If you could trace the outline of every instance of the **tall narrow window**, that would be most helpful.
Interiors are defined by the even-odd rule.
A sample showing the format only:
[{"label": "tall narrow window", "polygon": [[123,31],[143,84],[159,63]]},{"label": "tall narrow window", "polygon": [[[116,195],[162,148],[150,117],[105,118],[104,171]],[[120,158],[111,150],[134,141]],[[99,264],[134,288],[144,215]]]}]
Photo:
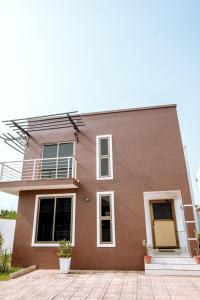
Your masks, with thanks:
[{"label": "tall narrow window", "polygon": [[63,239],[69,240],[74,243],[73,231],[74,233],[74,218],[75,210],[74,206],[75,196],[73,195],[67,195],[62,197],[58,196],[58,197],[54,196],[50,197],[41,197],[37,198],[37,201],[35,215],[36,213],[34,224],[35,231],[33,239],[33,245],[42,244],[54,244]]},{"label": "tall narrow window", "polygon": [[109,179],[113,179],[113,170],[112,151],[112,136],[110,135],[105,135],[101,136],[97,136],[96,141],[96,157],[97,163],[96,161],[97,167],[97,180]]},{"label": "tall narrow window", "polygon": [[114,204],[114,192],[98,192],[97,195],[97,246],[100,247],[115,247],[115,225]]}]

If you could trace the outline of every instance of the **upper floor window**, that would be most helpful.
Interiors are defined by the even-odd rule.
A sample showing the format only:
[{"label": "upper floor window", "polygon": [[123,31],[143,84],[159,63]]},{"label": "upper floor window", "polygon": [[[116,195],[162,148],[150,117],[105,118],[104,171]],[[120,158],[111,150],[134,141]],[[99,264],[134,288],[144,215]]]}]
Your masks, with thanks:
[{"label": "upper floor window", "polygon": [[67,178],[71,177],[74,151],[74,143],[72,142],[70,143],[48,144],[44,145],[43,150],[43,155],[42,168],[41,177],[42,179],[49,178]]},{"label": "upper floor window", "polygon": [[96,156],[97,180],[109,179],[113,179],[113,170],[112,151],[112,136],[110,135],[103,135],[101,136],[97,136],[96,139]]}]

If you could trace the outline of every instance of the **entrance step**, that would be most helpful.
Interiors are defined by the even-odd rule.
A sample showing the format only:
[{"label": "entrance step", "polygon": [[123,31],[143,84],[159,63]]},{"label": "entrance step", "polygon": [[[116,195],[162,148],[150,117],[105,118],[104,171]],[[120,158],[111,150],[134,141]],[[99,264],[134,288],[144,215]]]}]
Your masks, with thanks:
[{"label": "entrance step", "polygon": [[195,263],[192,257],[152,257],[152,264],[181,264],[185,265],[190,264],[195,264]]},{"label": "entrance step", "polygon": [[191,276],[200,276],[200,264],[196,264],[192,257],[152,257],[152,261],[149,265],[145,263],[145,274],[158,275],[172,275]]}]

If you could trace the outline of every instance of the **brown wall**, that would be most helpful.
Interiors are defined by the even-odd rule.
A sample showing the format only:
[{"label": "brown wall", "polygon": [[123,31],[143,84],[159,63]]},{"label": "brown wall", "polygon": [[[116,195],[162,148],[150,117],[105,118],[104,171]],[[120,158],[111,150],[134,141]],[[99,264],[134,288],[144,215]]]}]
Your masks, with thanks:
[{"label": "brown wall", "polygon": [[[76,158],[78,162],[78,177],[80,181],[80,187],[77,191],[75,244],[72,268],[77,269],[106,269],[139,270],[143,269],[143,260],[144,250],[142,246],[142,240],[146,238],[144,212],[143,191],[181,190],[184,203],[191,203],[183,152],[176,111],[175,107],[90,115],[83,115],[82,118],[86,126],[81,128],[79,142],[76,146]],[[48,193],[72,192],[68,190],[46,191],[25,191],[20,193],[13,257],[13,264],[25,266],[35,264],[40,268],[58,268],[58,259],[55,254],[57,248],[31,248],[31,243],[35,198],[36,194]],[[96,193],[101,191],[115,191],[115,199],[116,248],[96,248]],[[112,134],[113,146],[114,180],[96,181],[96,136],[104,134]],[[44,132],[36,135],[29,142],[29,146],[25,154],[25,158],[41,158],[41,143],[47,143],[74,140],[73,130],[69,128],[58,131]],[[84,198],[88,198],[92,201],[84,202]],[[189,219],[193,218],[190,212]]]}]

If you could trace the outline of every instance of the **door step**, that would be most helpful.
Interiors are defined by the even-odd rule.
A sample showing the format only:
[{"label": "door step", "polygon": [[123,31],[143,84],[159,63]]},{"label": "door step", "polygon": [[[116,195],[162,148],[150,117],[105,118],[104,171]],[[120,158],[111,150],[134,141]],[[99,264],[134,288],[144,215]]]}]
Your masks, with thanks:
[{"label": "door step", "polygon": [[148,264],[145,263],[145,274],[158,275],[172,275],[191,276],[200,276],[200,264],[196,264],[193,259],[192,257],[160,257],[156,256],[158,257],[152,257],[152,263]]}]

